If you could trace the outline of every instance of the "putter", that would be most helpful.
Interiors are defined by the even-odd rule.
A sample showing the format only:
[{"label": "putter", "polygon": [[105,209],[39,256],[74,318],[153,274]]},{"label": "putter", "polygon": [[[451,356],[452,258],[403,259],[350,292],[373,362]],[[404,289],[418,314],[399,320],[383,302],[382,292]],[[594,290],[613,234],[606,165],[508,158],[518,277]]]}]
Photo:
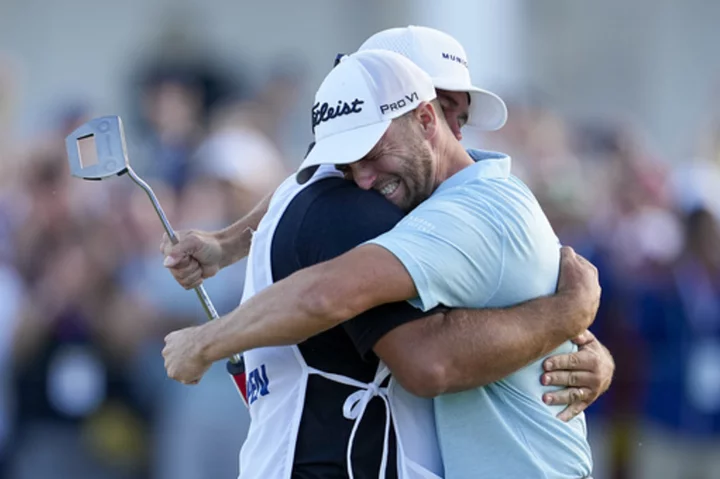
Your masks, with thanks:
[{"label": "putter", "polygon": [[[93,119],[82,125],[65,138],[71,176],[87,180],[103,180],[126,174],[147,194],[171,242],[177,245],[178,239],[167,218],[156,196],[150,186],[134,172],[129,163],[122,121],[119,116],[106,116]],[[241,354],[236,354],[229,359],[227,368],[245,401],[246,401],[244,366]],[[202,284],[194,289],[210,321],[219,316]]]}]

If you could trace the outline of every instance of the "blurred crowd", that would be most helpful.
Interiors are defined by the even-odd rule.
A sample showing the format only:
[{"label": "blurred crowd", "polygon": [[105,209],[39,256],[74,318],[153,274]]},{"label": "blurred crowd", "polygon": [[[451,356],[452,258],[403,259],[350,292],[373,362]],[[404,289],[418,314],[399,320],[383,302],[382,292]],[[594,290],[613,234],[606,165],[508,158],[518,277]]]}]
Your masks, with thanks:
[{"label": "blurred crowd", "polygon": [[[236,477],[238,452],[247,429],[247,413],[220,363],[195,387],[182,386],[166,379],[160,354],[165,333],[206,319],[194,293],[182,290],[164,269],[158,247],[163,231],[146,196],[127,179],[88,183],[69,177],[63,137],[94,114],[92,108],[76,104],[59,112],[52,129],[23,144],[11,137],[13,84],[0,63],[0,472],[9,479],[34,479],[38,477],[184,479]],[[508,98],[509,122],[501,131],[476,137],[468,131],[466,141],[511,154],[515,173],[531,185],[562,241],[592,260],[599,268],[603,291],[601,310],[592,329],[614,354],[618,370],[611,390],[587,412],[596,465],[595,478],[631,478],[654,471],[650,477],[716,477],[720,468],[720,219],[720,134],[700,132],[696,153],[685,158],[664,158],[633,125],[569,118],[540,102]],[[125,123],[133,168],[152,185],[174,228],[216,229],[232,223],[297,167],[304,152],[283,153],[281,134],[288,105],[297,103],[298,76],[282,68],[271,71],[258,87],[248,87],[199,65],[158,64],[143,72],[136,87],[137,115]],[[219,313],[230,311],[240,300],[245,268],[241,261],[205,283]],[[688,473],[668,475],[678,462]]]},{"label": "blurred crowd", "polygon": [[693,154],[681,159],[663,156],[636,126],[617,122],[563,117],[544,101],[526,101],[509,101],[509,124],[485,138],[483,146],[504,151],[512,156],[514,173],[527,182],[538,198],[562,242],[572,246],[598,266],[603,293],[599,314],[591,329],[612,352],[617,368],[611,389],[588,410],[588,427],[595,463],[594,478],[720,478],[720,247],[720,138],[716,131],[698,132],[698,143]]},{"label": "blurred crowd", "polygon": [[[47,476],[85,478],[169,478],[236,477],[239,450],[248,427],[247,411],[219,363],[198,388],[186,388],[166,378],[161,353],[163,338],[169,331],[206,320],[195,293],[181,289],[163,267],[158,247],[164,231],[145,193],[125,177],[103,182],[85,182],[70,176],[63,138],[93,115],[92,108],[73,104],[61,110],[51,131],[41,132],[32,143],[18,144],[5,137],[0,144],[0,285],[0,453],[3,477],[30,479]],[[174,228],[219,229],[243,215],[288,175],[290,170],[276,139],[284,118],[280,102],[293,104],[298,86],[289,71],[279,68],[270,71],[259,87],[252,87],[201,63],[156,63],[136,75],[137,114],[124,119],[132,167],[152,186]],[[245,274],[242,262],[223,271],[205,286],[220,314],[228,313],[239,303]],[[0,108],[12,95],[9,84],[0,89]]]}]

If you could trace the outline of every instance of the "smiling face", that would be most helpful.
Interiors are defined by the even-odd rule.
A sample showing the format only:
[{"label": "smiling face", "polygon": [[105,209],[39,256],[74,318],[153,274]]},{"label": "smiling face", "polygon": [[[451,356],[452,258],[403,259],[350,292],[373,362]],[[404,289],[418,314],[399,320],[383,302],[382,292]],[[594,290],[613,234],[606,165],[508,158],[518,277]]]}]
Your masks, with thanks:
[{"label": "smiling face", "polygon": [[455,140],[452,133],[445,125],[444,119],[436,114],[440,107],[436,103],[422,106],[404,116],[394,120],[378,144],[361,160],[348,165],[338,166],[347,179],[352,179],[360,188],[376,190],[389,200],[405,211],[409,211],[428,198],[439,184],[437,147],[444,141]]},{"label": "smiling face", "polygon": [[[346,178],[355,181],[358,186],[364,189],[374,189],[405,211],[409,211],[428,198],[439,184],[439,165],[436,145],[446,142],[462,139],[461,128],[468,122],[469,96],[466,92],[454,92],[443,90],[437,90],[437,100],[423,107],[419,107],[416,111],[394,120],[378,144],[361,160],[348,165],[337,165],[338,169],[343,172]],[[436,113],[443,112],[441,118]]]},{"label": "smiling face", "polygon": [[343,168],[346,178],[354,180],[358,186],[364,189],[373,189],[405,211],[409,211],[426,199],[433,192],[434,164],[432,152],[427,144],[416,137],[404,139],[407,135],[398,128],[390,128],[383,138],[369,154],[361,160]]}]

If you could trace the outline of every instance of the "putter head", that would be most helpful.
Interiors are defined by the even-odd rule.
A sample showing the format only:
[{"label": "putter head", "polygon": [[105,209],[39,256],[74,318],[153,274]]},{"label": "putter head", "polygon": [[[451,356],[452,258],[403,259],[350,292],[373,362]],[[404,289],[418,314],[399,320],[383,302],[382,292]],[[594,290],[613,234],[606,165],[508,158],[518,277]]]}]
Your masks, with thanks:
[{"label": "putter head", "polygon": [[78,128],[66,137],[66,146],[71,174],[76,177],[88,180],[100,180],[127,172],[128,166],[128,160],[123,128],[121,119],[117,116],[105,116],[90,120]]}]

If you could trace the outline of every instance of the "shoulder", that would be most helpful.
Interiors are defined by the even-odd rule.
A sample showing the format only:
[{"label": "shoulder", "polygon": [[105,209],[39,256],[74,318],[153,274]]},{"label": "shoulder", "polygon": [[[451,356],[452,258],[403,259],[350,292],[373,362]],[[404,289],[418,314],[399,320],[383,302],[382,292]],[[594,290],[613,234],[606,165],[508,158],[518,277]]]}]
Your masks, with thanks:
[{"label": "shoulder", "polygon": [[437,192],[407,215],[403,222],[404,227],[429,232],[436,230],[445,234],[455,232],[466,236],[472,229],[484,229],[488,228],[502,233],[504,229],[501,212],[495,199],[487,196],[487,186],[476,183],[470,183]]},{"label": "shoulder", "polygon": [[338,256],[363,243],[384,233],[394,227],[403,217],[403,212],[377,192],[361,190],[352,182],[339,178],[328,178],[311,184],[295,197],[283,215],[277,234],[294,243],[293,248],[301,259],[300,263],[304,267]]},{"label": "shoulder", "polygon": [[371,237],[386,231],[396,224],[403,216],[403,212],[377,192],[363,190],[350,181],[339,178],[331,178],[314,183],[300,193],[292,202],[285,214],[303,218],[298,227],[304,230],[315,231],[319,234],[327,234],[333,231],[362,230],[367,232]]}]

